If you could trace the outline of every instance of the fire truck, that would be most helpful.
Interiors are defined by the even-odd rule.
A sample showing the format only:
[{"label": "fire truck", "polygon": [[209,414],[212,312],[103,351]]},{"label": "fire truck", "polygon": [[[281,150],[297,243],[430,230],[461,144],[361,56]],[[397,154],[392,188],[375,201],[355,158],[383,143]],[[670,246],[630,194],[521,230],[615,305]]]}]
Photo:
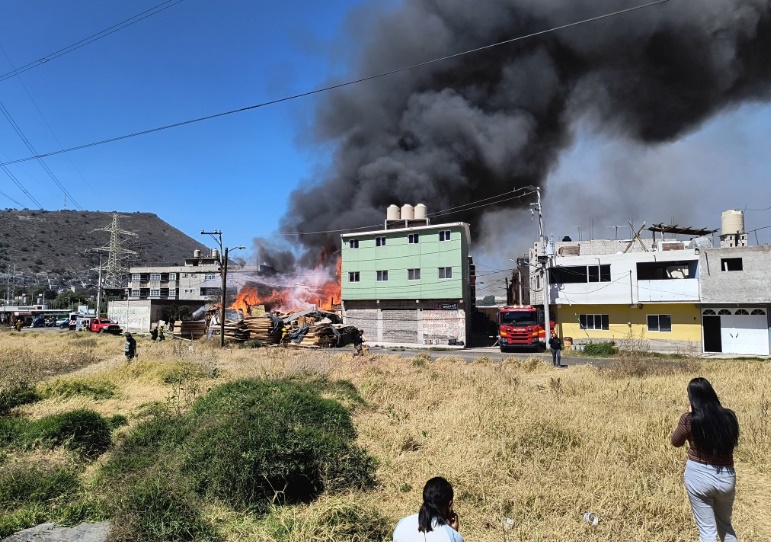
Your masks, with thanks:
[{"label": "fire truck", "polygon": [[[516,348],[528,348],[539,349],[545,346],[548,339],[545,333],[545,321],[543,307],[538,307],[526,305],[508,306],[500,308],[498,313],[499,343],[501,352],[512,350]],[[550,324],[551,331],[555,330],[555,322],[551,319]]]}]

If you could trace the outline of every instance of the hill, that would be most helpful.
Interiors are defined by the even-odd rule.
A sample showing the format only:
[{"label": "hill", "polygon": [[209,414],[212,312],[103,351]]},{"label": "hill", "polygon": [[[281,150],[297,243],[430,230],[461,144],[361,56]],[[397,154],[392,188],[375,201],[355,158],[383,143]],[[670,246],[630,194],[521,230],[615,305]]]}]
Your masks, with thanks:
[{"label": "hill", "polygon": [[[0,275],[4,276],[10,272],[23,284],[65,283],[71,280],[93,282],[97,273],[90,270],[99,266],[100,254],[93,249],[109,246],[110,232],[97,230],[110,227],[114,214],[110,212],[24,210],[0,210]],[[123,246],[137,252],[128,261],[128,265],[182,264],[185,258],[192,256],[193,250],[206,248],[202,243],[188,236],[153,214],[136,212],[119,215],[119,229],[136,233],[136,236],[122,236]],[[102,252],[102,260],[106,265],[107,253]]]}]

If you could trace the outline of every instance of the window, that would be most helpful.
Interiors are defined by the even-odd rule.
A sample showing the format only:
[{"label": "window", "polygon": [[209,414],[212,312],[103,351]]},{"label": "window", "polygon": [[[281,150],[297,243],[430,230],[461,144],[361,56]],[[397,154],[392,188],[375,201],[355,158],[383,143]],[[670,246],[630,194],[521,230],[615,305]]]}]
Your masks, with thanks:
[{"label": "window", "polygon": [[703,315],[708,316],[708,315],[715,316],[716,314],[716,312],[714,310],[710,309],[706,309],[703,311]]},{"label": "window", "polygon": [[732,314],[730,310],[724,309],[722,309],[718,311],[718,315],[730,315]]},{"label": "window", "polygon": [[452,267],[441,267],[439,268],[438,269],[438,278],[441,279],[451,279],[452,277]]},{"label": "window", "polygon": [[587,266],[566,266],[562,267],[551,268],[549,271],[550,284],[584,283],[588,282],[587,275]]},{"label": "window", "polygon": [[439,232],[439,241],[449,241],[451,238],[451,230],[443,230]]},{"label": "window", "polygon": [[161,274],[159,273],[150,273],[149,281],[160,281],[161,279]]},{"label": "window", "polygon": [[698,261],[694,260],[686,261],[643,262],[636,263],[637,275],[638,280],[660,280],[683,279],[696,278]]},{"label": "window", "polygon": [[420,280],[420,270],[419,268],[417,269],[408,269],[408,280]]},{"label": "window", "polygon": [[753,309],[751,313],[751,315],[765,315],[766,313],[764,310],[760,309]]},{"label": "window", "polygon": [[150,289],[150,296],[153,297],[160,297],[160,289]]},{"label": "window", "polygon": [[609,315],[590,315],[580,315],[579,318],[580,328],[588,330],[609,330]]},{"label": "window", "polygon": [[386,237],[384,236],[380,236],[382,237],[376,237],[375,242],[376,240],[376,246],[386,246]]},{"label": "window", "polygon": [[376,280],[379,281],[388,281],[388,271],[386,270],[380,270],[376,272]]},{"label": "window", "polygon": [[176,281],[177,279],[177,273],[169,273],[168,280],[171,281]]},{"label": "window", "polygon": [[349,282],[360,282],[360,272],[349,272]]},{"label": "window", "polygon": [[419,236],[418,232],[413,234],[409,234],[408,237],[408,243],[411,244],[415,244],[419,243]]},{"label": "window", "polygon": [[132,288],[130,294],[131,297],[140,297],[140,289],[136,288]]},{"label": "window", "polygon": [[204,278],[204,280],[212,280],[216,278],[216,274],[212,273],[205,273]]},{"label": "window", "polygon": [[736,309],[735,315],[749,315],[749,313],[747,310],[743,309],[738,309],[737,311]]},{"label": "window", "polygon": [[600,265],[596,266],[588,266],[588,282],[610,282],[610,265]]},{"label": "window", "polygon": [[137,273],[133,273],[131,276],[132,283],[133,282],[137,282],[141,281],[141,275]]},{"label": "window", "polygon": [[742,258],[721,258],[721,270],[726,271],[739,271],[743,270]]},{"label": "window", "polygon": [[359,247],[359,240],[357,239],[353,239],[349,240],[349,248],[354,249],[358,249]]},{"label": "window", "polygon": [[648,315],[647,318],[648,331],[655,332],[671,332],[671,315]]},{"label": "window", "polygon": [[168,293],[168,297],[176,297],[177,295],[177,289],[175,288],[169,288]]}]

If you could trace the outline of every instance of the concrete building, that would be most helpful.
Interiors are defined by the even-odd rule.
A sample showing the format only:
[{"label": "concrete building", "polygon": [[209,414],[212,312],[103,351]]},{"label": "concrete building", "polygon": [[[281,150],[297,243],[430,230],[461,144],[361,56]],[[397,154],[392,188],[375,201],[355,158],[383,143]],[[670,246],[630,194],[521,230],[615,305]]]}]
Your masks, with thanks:
[{"label": "concrete building", "polygon": [[468,326],[473,304],[473,264],[469,255],[470,234],[468,224],[460,222],[433,225],[428,222],[425,205],[418,204],[414,209],[410,204],[399,208],[393,205],[389,208],[383,229],[342,235],[342,260],[341,279],[344,320],[361,328],[369,343],[423,345],[468,344]]},{"label": "concrete building", "polygon": [[169,314],[184,307],[192,313],[200,307],[217,301],[221,297],[220,255],[216,249],[207,255],[202,255],[197,249],[191,258],[187,258],[182,266],[136,266],[129,269],[130,275],[125,300],[108,302],[108,317],[122,325],[128,331],[141,332],[150,330],[151,323],[167,319]]},{"label": "concrete building", "polygon": [[[557,243],[551,262],[546,290],[549,297],[552,316],[560,337],[571,337],[576,344],[609,340],[618,341],[645,341],[654,350],[700,351],[701,335],[699,285],[699,254],[682,242],[661,242],[654,244],[652,240],[644,241],[625,254],[629,241],[601,240],[597,241]],[[538,303],[542,303],[543,291],[540,274],[534,273],[531,296]]]},{"label": "concrete building", "polygon": [[767,246],[735,246],[703,250],[699,256],[700,276],[701,318],[703,329],[703,348],[705,352],[770,355],[769,313],[771,306],[771,282],[768,277],[771,266],[771,247]]}]

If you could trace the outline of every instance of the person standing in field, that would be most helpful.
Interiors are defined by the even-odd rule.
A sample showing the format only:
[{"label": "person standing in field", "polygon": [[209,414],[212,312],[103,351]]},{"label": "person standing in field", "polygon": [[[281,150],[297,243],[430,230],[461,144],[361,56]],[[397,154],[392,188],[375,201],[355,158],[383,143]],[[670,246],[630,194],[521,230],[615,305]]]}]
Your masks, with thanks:
[{"label": "person standing in field", "polygon": [[363,335],[363,331],[360,329],[356,329],[358,330],[354,333],[353,340],[354,352],[353,356],[355,357],[361,355],[363,356],[363,341],[364,343]]},{"label": "person standing in field", "polygon": [[684,481],[693,513],[699,532],[701,542],[714,542],[718,536],[721,542],[737,542],[737,537],[731,523],[732,510],[735,496],[736,475],[734,469],[733,452],[738,443],[739,425],[734,412],[722,406],[711,384],[705,378],[693,378],[688,386],[689,409],[680,418],[677,426],[671,436],[671,444],[679,448],[688,442],[689,448],[684,477]]},{"label": "person standing in field", "polygon": [[441,477],[436,477],[429,480],[425,485],[423,491],[423,502],[418,513],[404,518],[398,522],[393,534],[393,542],[464,542],[463,537],[458,533],[459,519],[453,508],[453,489],[449,482]]},{"label": "person standing in field", "polygon": [[131,361],[135,357],[136,351],[136,341],[130,333],[126,331],[125,336],[124,353],[126,357],[127,361]]},{"label": "person standing in field", "polygon": [[553,331],[549,343],[550,349],[552,354],[553,362],[553,366],[557,367],[561,367],[561,355],[562,343],[561,339]]}]

